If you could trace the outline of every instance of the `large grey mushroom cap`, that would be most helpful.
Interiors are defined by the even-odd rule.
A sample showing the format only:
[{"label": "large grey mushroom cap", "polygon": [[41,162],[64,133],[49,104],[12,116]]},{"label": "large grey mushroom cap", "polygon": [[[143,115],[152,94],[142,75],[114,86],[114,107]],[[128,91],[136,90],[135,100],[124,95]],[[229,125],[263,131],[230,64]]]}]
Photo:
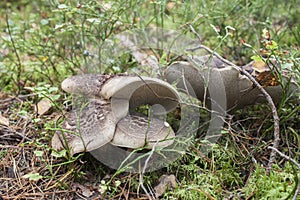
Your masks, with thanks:
[{"label": "large grey mushroom cap", "polygon": [[157,147],[165,147],[174,143],[175,133],[167,122],[156,118],[144,116],[134,115],[129,115],[124,118],[118,122],[115,134],[113,139],[111,142],[112,144],[117,146],[131,148],[135,149],[144,147],[147,148],[152,148],[154,144]]},{"label": "large grey mushroom cap", "polygon": [[235,106],[239,96],[241,86],[246,87],[252,85],[247,83],[239,84],[242,79],[240,74],[238,70],[230,66],[219,68],[212,67],[212,68],[206,66],[200,69],[193,65],[187,62],[180,61],[174,63],[166,70],[165,77],[169,83],[176,83],[176,86],[182,91],[190,95],[194,94],[196,98],[202,101],[207,101],[207,103],[214,101],[218,102],[225,109],[229,109]]},{"label": "large grey mushroom cap", "polygon": [[80,109],[74,110],[66,116],[66,121],[63,123],[62,128],[63,130],[56,132],[52,139],[52,147],[57,150],[61,150],[65,148],[69,148],[72,155],[80,152],[89,151],[96,149],[104,145],[112,140],[115,132],[116,127],[115,124],[117,123],[111,111],[111,107],[110,102],[99,99],[92,99],[84,108]]},{"label": "large grey mushroom cap", "polygon": [[[181,61],[172,63],[165,72],[165,77],[169,83],[175,83],[178,89],[188,94],[192,94],[201,101],[216,102],[224,105],[220,105],[224,110],[229,110],[242,108],[248,105],[252,105],[256,103],[262,103],[266,101],[260,90],[256,87],[248,77],[240,73],[240,70],[235,66],[231,66],[214,57],[209,61],[209,56],[205,56],[193,60],[189,62]],[[275,103],[280,102],[284,91],[280,85],[274,86],[266,86],[264,88],[270,95]],[[289,82],[289,81],[289,77],[283,76],[283,82],[290,84],[287,93],[288,96],[299,91],[299,87],[293,80]],[[251,72],[255,70],[252,62],[245,66],[243,66],[247,71]],[[222,92],[223,89],[226,92]]]}]

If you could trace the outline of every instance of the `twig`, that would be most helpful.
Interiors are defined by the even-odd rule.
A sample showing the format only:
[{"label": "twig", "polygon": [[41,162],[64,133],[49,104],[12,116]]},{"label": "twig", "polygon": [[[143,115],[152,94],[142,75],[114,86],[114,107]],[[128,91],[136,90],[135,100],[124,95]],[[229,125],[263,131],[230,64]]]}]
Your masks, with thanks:
[{"label": "twig", "polygon": [[22,66],[20,58],[15,45],[14,39],[13,39],[9,23],[8,18],[9,20],[8,15],[8,9],[6,9],[6,20],[7,28],[10,38],[13,48],[13,50],[17,58],[18,63],[17,61],[18,70],[17,77],[18,93],[19,94],[21,89],[20,88],[20,82],[21,76]]},{"label": "twig", "polygon": [[[279,154],[279,155],[287,160],[288,160],[296,165],[300,172],[300,165],[297,161],[290,157],[284,154],[277,149],[273,147],[269,146],[268,149],[270,149],[274,151]],[[298,193],[299,195],[300,189],[300,184],[298,181],[298,185],[293,197],[292,200],[296,200]]]},{"label": "twig", "polygon": [[300,171],[300,164],[296,161],[288,156],[284,154],[277,149],[276,149],[273,147],[269,146],[268,149],[272,149],[273,150],[277,153],[282,157],[294,163],[299,169]]},{"label": "twig", "polygon": [[14,101],[16,99],[19,101],[21,99],[29,97],[39,95],[36,93],[30,93],[32,94],[20,95],[19,95],[7,98],[3,100],[0,100],[0,103],[5,103],[10,101]]},{"label": "twig", "polygon": [[135,74],[147,87],[157,98],[162,99],[166,99],[171,101],[174,102],[178,103],[178,99],[175,99],[171,97],[165,97],[158,94],[150,87],[149,83],[146,82],[143,78],[143,77],[138,74]]},{"label": "twig", "polygon": [[[217,53],[213,51],[204,45],[202,45],[200,40],[200,45],[194,48],[188,49],[186,50],[191,51],[193,51],[199,49],[204,49],[215,56],[223,62],[233,67],[238,70],[253,82],[254,85],[262,92],[271,108],[273,116],[274,122],[274,135],[273,148],[271,152],[270,157],[268,164],[266,168],[268,175],[270,171],[275,160],[276,154],[275,150],[273,149],[277,149],[279,145],[280,140],[279,129],[280,131],[279,123],[279,119],[276,107],[271,97],[265,89],[258,83],[254,77],[253,78],[249,72],[248,72],[243,68],[239,67],[233,63],[227,60],[222,57]],[[197,35],[198,33],[195,32],[194,29],[191,29],[192,32]]]},{"label": "twig", "polygon": [[149,199],[152,200],[150,199],[154,199],[156,198],[152,196],[152,198],[150,195],[147,190],[143,184],[143,177],[146,171],[146,169],[148,165],[148,163],[150,159],[155,151],[155,148],[159,141],[157,141],[153,146],[151,151],[145,162],[143,169],[140,175],[140,178],[139,183]]},{"label": "twig", "polygon": [[196,32],[192,25],[188,23],[187,25],[188,25],[191,30],[197,37],[200,43],[201,44],[202,44],[202,40],[200,35]]},{"label": "twig", "polygon": [[296,190],[292,199],[292,200],[296,200],[298,195],[300,191],[300,185],[298,182],[298,186]]},{"label": "twig", "polygon": [[[72,190],[71,191],[69,190],[62,190],[60,191],[49,192],[35,193],[22,193],[22,196],[30,198],[31,197],[37,198],[38,197],[44,197],[46,195],[53,195],[65,193],[68,194],[76,192]],[[21,196],[19,195],[17,196],[2,196],[3,198],[8,199],[17,199]]]}]

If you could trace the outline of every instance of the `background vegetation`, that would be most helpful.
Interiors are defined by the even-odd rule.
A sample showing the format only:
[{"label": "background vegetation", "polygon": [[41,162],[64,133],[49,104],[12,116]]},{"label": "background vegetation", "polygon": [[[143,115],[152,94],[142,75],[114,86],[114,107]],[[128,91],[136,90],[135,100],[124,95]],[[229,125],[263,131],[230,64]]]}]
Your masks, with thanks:
[{"label": "background vegetation", "polygon": [[[141,1],[137,0],[103,1],[90,0],[80,1],[54,0],[48,1],[21,0],[0,2],[0,27],[1,31],[0,70],[0,195],[6,199],[45,198],[67,199],[86,198],[110,199],[147,198],[139,185],[139,174],[120,173],[114,176],[115,171],[104,166],[88,154],[81,154],[71,158],[66,152],[53,152],[49,144],[52,136],[62,120],[62,112],[70,109],[70,98],[60,88],[60,83],[65,78],[83,71],[88,72],[90,65],[98,66],[89,55],[91,46],[96,47],[112,35],[135,28],[158,27],[189,32],[188,23],[200,34],[203,44],[213,49],[225,58],[239,65],[247,64],[253,55],[267,53],[261,37],[264,28],[269,31],[272,39],[278,44],[278,50],[270,52],[284,63],[293,63],[292,72],[299,85],[300,67],[300,4],[299,0],[281,1],[276,0],[264,1],[255,0],[189,1]],[[294,195],[300,176],[299,169],[292,163],[278,156],[269,176],[265,170],[270,152],[267,148],[273,140],[272,114],[267,105],[256,105],[236,112],[224,127],[221,140],[213,147],[213,151],[206,157],[198,150],[205,144],[201,139],[201,132],[184,156],[168,167],[145,175],[143,184],[152,188],[158,184],[158,178],[164,174],[175,174],[177,186],[166,191],[161,198],[168,199],[289,199]],[[300,106],[283,99],[278,108],[280,119],[280,151],[299,162],[300,132]],[[119,73],[127,71],[129,66],[139,68],[128,59],[112,61],[114,65],[98,70],[103,73]],[[51,101],[51,109],[42,115],[38,114],[35,107],[44,97]],[[161,59],[162,68],[167,66]],[[250,49],[245,43],[251,45]]]}]

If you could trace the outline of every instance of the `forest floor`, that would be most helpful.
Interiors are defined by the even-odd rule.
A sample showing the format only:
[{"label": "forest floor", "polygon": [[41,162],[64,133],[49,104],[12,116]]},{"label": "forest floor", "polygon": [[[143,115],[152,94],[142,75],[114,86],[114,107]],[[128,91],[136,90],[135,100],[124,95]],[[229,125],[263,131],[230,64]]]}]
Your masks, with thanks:
[{"label": "forest floor", "polygon": [[[67,0],[47,1],[18,0],[0,2],[0,23],[1,33],[0,46],[0,199],[156,199],[299,199],[300,181],[300,95],[296,93],[293,101],[287,94],[275,105],[279,120],[278,151],[285,155],[277,154],[272,164],[272,169],[268,169],[273,145],[276,139],[274,135],[274,113],[268,103],[253,105],[231,112],[224,119],[224,124],[220,130],[220,136],[216,143],[209,143],[205,138],[211,118],[209,109],[200,109],[199,127],[196,136],[189,140],[190,144],[181,156],[165,167],[154,171],[133,173],[123,168],[113,169],[103,164],[88,152],[72,155],[66,150],[56,152],[51,145],[51,138],[57,130],[61,130],[65,113],[71,110],[73,97],[62,90],[60,84],[66,78],[76,74],[89,73],[117,74],[126,73],[161,78],[163,73],[175,58],[179,60],[191,53],[185,52],[170,54],[163,48],[151,48],[138,52],[154,56],[158,66],[156,70],[142,66],[141,60],[130,52],[117,52],[117,46],[111,46],[103,52],[98,53],[103,44],[124,31],[157,27],[164,31],[174,30],[208,47],[237,66],[243,66],[254,60],[276,59],[282,68],[276,72],[280,78],[288,69],[295,84],[300,85],[300,1],[228,1],[139,1],[135,0],[123,1],[105,1],[87,0],[79,4]],[[290,89],[281,78],[259,81],[263,88],[271,87],[273,82],[285,90]],[[168,116],[168,121],[174,129],[178,129],[177,119],[182,119],[186,115],[177,109]],[[172,35],[165,38],[167,43],[174,39]],[[194,102],[196,108],[202,107],[201,102]],[[208,153],[200,150],[204,148],[209,149]]]}]

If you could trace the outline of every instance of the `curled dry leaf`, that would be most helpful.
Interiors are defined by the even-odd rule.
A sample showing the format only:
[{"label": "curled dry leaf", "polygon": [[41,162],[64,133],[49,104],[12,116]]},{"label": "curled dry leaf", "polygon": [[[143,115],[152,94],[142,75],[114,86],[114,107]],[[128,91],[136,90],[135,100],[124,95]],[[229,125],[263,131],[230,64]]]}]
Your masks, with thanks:
[{"label": "curled dry leaf", "polygon": [[76,191],[78,193],[84,196],[85,197],[89,198],[90,197],[94,194],[94,192],[92,188],[93,187],[91,187],[77,183],[75,183],[72,185],[72,189]]},{"label": "curled dry leaf", "polygon": [[161,182],[156,186],[154,187],[155,193],[157,198],[161,196],[166,192],[167,188],[175,188],[177,184],[176,181],[176,177],[172,174],[170,175],[163,175],[159,178],[159,182]]},{"label": "curled dry leaf", "polygon": [[42,100],[38,102],[36,109],[38,113],[39,116],[40,114],[40,116],[45,114],[51,109],[52,105],[51,101],[49,99],[45,98],[42,99]]},{"label": "curled dry leaf", "polygon": [[269,71],[270,71],[270,69],[267,64],[263,61],[254,61],[252,64],[252,68],[256,71],[260,73],[262,72]]},{"label": "curled dry leaf", "polygon": [[6,118],[1,115],[0,116],[0,124],[5,126],[9,126],[9,119]]},{"label": "curled dry leaf", "polygon": [[276,86],[280,84],[279,83],[276,76],[275,77],[276,73],[275,72],[267,71],[263,72],[261,72],[256,78],[256,79],[258,82],[259,83],[264,87],[272,86]]}]

